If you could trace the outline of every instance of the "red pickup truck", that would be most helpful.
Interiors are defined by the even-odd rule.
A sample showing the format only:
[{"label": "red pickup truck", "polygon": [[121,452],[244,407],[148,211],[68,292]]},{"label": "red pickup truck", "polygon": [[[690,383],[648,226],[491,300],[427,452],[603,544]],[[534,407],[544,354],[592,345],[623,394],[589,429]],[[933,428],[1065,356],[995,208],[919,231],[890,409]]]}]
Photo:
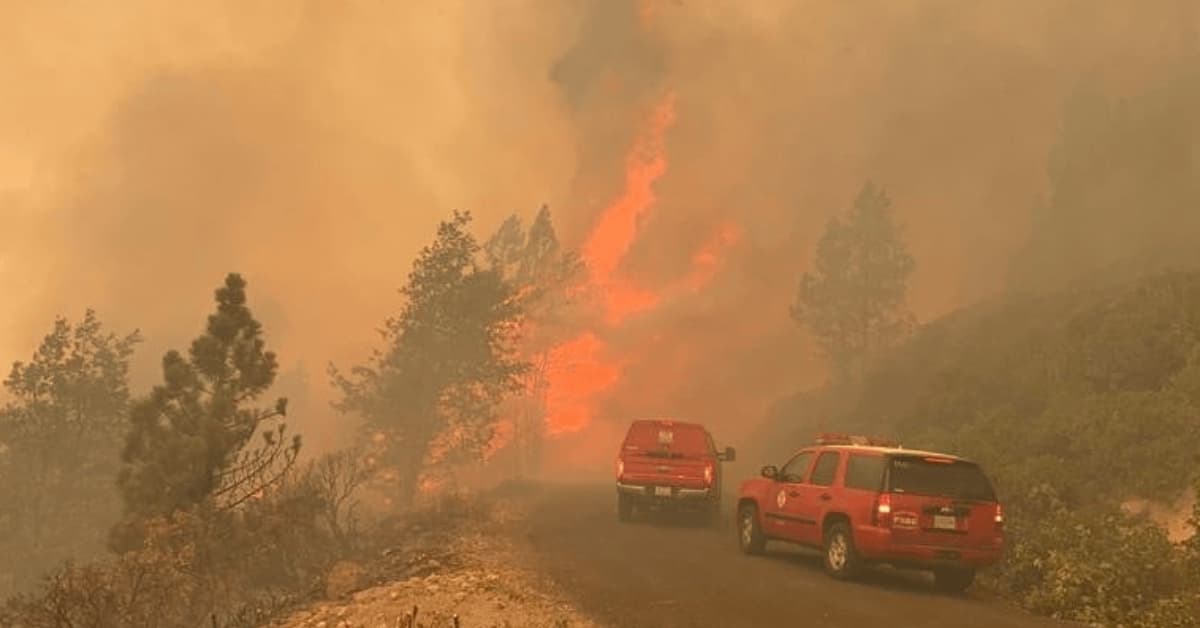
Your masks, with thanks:
[{"label": "red pickup truck", "polygon": [[977,464],[949,454],[903,449],[896,443],[858,436],[825,434],[812,446],[799,450],[781,467],[765,466],[760,477],[744,481],[740,488],[737,507],[739,546],[747,554],[762,553],[767,541],[783,541],[822,549],[826,572],[839,579],[853,578],[865,564],[877,564],[932,571],[939,589],[957,594],[972,585],[976,570],[999,562],[1005,545],[1002,508],[987,476]]},{"label": "red pickup truck", "polygon": [[664,510],[689,511],[701,516],[710,525],[719,522],[722,493],[722,462],[735,460],[735,450],[730,446],[719,452],[708,430],[702,424],[666,419],[642,419],[631,423],[616,459],[617,512],[620,522],[630,521],[636,512],[642,510]]}]

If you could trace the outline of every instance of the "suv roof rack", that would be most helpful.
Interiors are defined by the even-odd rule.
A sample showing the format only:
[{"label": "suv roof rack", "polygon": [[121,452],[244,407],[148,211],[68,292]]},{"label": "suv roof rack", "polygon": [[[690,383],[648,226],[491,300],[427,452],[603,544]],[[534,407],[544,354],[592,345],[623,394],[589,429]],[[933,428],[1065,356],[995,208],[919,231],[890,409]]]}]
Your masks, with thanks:
[{"label": "suv roof rack", "polygon": [[901,444],[895,440],[877,438],[860,435],[856,435],[839,433],[822,433],[817,436],[816,441],[817,445],[848,445],[902,448]]}]

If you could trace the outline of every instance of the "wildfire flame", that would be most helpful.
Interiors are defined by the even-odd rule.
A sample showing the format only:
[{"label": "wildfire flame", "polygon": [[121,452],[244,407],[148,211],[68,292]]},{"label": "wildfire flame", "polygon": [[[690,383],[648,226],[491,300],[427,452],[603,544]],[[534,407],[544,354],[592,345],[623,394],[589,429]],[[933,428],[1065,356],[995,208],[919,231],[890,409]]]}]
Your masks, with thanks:
[{"label": "wildfire flame", "polygon": [[577,291],[598,296],[602,323],[557,346],[551,352],[554,368],[547,373],[548,389],[546,404],[547,432],[552,435],[582,431],[593,422],[597,400],[620,381],[625,364],[611,353],[604,341],[605,335],[620,327],[632,317],[655,311],[666,301],[700,290],[710,282],[719,270],[723,254],[739,240],[740,232],[734,224],[721,225],[691,258],[692,270],[676,283],[656,291],[639,285],[618,274],[621,266],[638,237],[641,227],[657,201],[654,185],[667,172],[668,164],[665,137],[676,119],[674,93],[667,93],[653,109],[626,158],[624,191],[615,202],[603,210],[581,248],[581,255],[588,270],[586,282]]},{"label": "wildfire flame", "polygon": [[589,282],[581,288],[601,295],[607,324],[618,325],[630,315],[655,308],[659,303],[658,296],[616,276],[616,272],[636,240],[640,226],[656,200],[653,185],[667,170],[665,135],[675,120],[675,96],[669,92],[653,111],[646,129],[640,134],[626,160],[625,190],[616,202],[604,210],[584,243],[581,253],[589,272]]}]

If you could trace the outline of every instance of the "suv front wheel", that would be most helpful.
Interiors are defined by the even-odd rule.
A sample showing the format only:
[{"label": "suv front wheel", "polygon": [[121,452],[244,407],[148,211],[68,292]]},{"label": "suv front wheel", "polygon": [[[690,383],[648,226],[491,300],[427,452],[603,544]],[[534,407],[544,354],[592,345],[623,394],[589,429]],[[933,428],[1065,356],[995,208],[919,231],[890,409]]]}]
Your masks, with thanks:
[{"label": "suv front wheel", "polygon": [[739,506],[737,524],[739,547],[744,554],[757,555],[764,553],[766,542],[766,538],[760,526],[757,508],[753,503],[747,503]]}]

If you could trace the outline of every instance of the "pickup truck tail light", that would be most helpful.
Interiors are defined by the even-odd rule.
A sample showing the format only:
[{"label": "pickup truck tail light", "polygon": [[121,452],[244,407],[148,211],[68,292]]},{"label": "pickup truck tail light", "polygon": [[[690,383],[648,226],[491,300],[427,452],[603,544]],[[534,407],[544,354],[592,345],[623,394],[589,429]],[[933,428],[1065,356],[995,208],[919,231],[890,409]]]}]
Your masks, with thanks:
[{"label": "pickup truck tail light", "polygon": [[873,512],[873,524],[880,527],[890,527],[892,519],[891,496],[889,493],[880,493],[876,500],[875,508]]},{"label": "pickup truck tail light", "polygon": [[994,517],[994,521],[997,529],[1003,529],[1004,520],[1002,507],[1000,504],[996,504],[995,512]]},{"label": "pickup truck tail light", "polygon": [[704,468],[704,477],[705,485],[710,487],[713,485],[714,475],[714,468],[712,464],[707,464]]},{"label": "pickup truck tail light", "polygon": [[619,458],[616,461],[616,477],[619,482],[623,477],[624,467],[624,463],[623,459]]}]

